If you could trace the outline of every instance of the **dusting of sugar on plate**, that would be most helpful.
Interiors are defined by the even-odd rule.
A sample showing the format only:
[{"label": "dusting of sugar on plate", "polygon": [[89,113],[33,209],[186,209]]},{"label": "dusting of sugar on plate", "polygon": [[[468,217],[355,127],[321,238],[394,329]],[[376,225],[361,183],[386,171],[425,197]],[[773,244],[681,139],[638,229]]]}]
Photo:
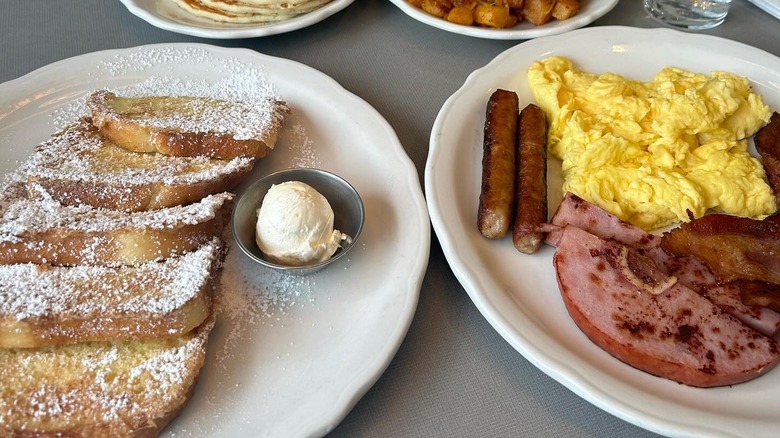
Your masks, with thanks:
[{"label": "dusting of sugar on plate", "polygon": [[217,322],[225,332],[225,341],[216,352],[216,366],[222,369],[227,369],[232,361],[241,359],[246,352],[244,348],[261,326],[280,324],[299,308],[315,305],[316,276],[296,276],[282,273],[257,265],[246,257],[237,249],[230,230],[226,229],[222,237],[230,249],[223,264],[223,269],[215,280]]},{"label": "dusting of sugar on plate", "polygon": [[293,152],[290,167],[301,168],[321,168],[322,164],[316,153],[313,140],[307,134],[305,127],[299,123],[295,123],[290,125],[293,138],[293,143],[286,146]]},{"label": "dusting of sugar on plate", "polygon": [[217,356],[223,364],[231,360],[231,355],[240,350],[241,345],[251,328],[258,325],[275,324],[286,317],[297,307],[312,305],[315,301],[313,293],[315,282],[311,277],[303,277],[284,274],[262,267],[252,270],[242,269],[241,261],[236,259],[244,256],[234,249],[229,254],[217,285],[217,315],[219,320],[227,321],[230,328],[223,352],[218,352]]},{"label": "dusting of sugar on plate", "polygon": [[[316,276],[303,277],[280,273],[254,264],[236,248],[228,229],[222,236],[230,248],[215,284],[216,298],[215,302],[218,337],[219,341],[210,342],[208,364],[216,371],[213,375],[218,381],[219,393],[204,393],[203,398],[213,417],[230,416],[231,404],[225,400],[240,402],[242,398],[242,384],[231,381],[235,367],[245,362],[254,354],[249,347],[257,345],[256,337],[263,336],[264,328],[276,326],[283,327],[291,318],[295,322],[295,310],[316,305],[315,294],[317,289]],[[220,423],[202,422],[196,419],[178,427],[176,433],[170,436],[191,437],[220,434]],[[249,425],[253,424],[254,418],[244,417],[231,420],[242,421]],[[174,432],[169,428],[168,433]]]}]

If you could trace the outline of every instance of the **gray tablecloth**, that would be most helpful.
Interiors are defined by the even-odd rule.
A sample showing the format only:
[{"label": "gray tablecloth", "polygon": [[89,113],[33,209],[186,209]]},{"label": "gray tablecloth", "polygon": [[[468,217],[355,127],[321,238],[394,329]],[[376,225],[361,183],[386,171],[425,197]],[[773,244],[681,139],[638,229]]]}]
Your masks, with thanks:
[{"label": "gray tablecloth", "polygon": [[[320,70],[372,105],[389,121],[416,166],[422,183],[431,127],[442,103],[460,87],[469,74],[509,47],[522,42],[479,39],[446,32],[415,21],[387,0],[358,0],[343,11],[311,27],[281,35],[243,40],[209,40],[165,31],[152,26],[131,14],[118,0],[4,0],[0,17],[1,49],[0,82],[8,81],[55,61],[93,51],[164,42],[200,42],[229,47],[246,47],[266,54],[292,59]],[[434,236],[426,277],[422,286],[418,309],[407,336],[386,372],[330,435],[372,437],[516,437],[520,436],[581,437],[650,437],[651,433],[623,421],[591,405],[534,367],[508,344],[486,322],[453,275]],[[780,56],[780,22],[744,0],[735,0],[727,21],[717,29],[705,32],[743,42]],[[660,26],[645,15],[639,0],[620,2],[618,6],[591,26],[618,25],[656,27]]]}]

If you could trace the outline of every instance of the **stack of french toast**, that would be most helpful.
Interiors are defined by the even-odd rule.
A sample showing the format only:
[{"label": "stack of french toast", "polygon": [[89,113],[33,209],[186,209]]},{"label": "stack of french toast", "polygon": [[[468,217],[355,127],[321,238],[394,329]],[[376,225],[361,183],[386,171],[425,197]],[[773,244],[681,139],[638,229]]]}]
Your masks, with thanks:
[{"label": "stack of french toast", "polygon": [[86,114],[36,147],[31,157],[4,178],[0,199],[0,436],[156,436],[187,402],[204,362],[209,333],[215,324],[213,284],[227,248],[221,238],[232,207],[232,189],[250,172],[256,160],[273,148],[289,107],[277,98],[251,104],[200,97],[176,96],[122,96],[102,89],[88,95]]}]

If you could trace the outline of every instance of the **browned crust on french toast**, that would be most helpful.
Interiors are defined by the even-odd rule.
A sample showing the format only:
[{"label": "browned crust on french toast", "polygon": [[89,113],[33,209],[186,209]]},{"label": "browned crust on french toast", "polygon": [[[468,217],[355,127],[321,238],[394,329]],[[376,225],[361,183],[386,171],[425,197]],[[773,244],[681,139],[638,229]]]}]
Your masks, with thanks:
[{"label": "browned crust on french toast", "polygon": [[[93,119],[103,135],[125,148],[132,151],[149,153],[154,152],[176,156],[192,156],[203,155],[216,158],[225,159],[246,156],[261,158],[266,156],[269,150],[262,142],[255,140],[234,140],[231,135],[223,134],[159,131],[121,119],[99,113],[93,112]],[[142,138],[146,141],[137,141]]]},{"label": "browned crust on french toast", "polygon": [[[168,155],[181,156],[204,156],[222,159],[230,159],[238,157],[246,157],[263,158],[275,146],[284,117],[290,110],[283,102],[275,101],[264,102],[269,106],[270,120],[265,121],[267,126],[261,133],[253,138],[238,138],[235,132],[221,132],[209,129],[195,130],[157,126],[149,122],[145,113],[151,105],[140,104],[127,111],[116,110],[114,102],[118,99],[134,99],[119,97],[115,94],[104,90],[98,90],[88,97],[87,104],[91,112],[93,122],[104,136],[120,146],[132,151],[141,152],[155,152]],[[160,99],[164,97],[153,96],[145,99]]]},{"label": "browned crust on french toast", "polygon": [[118,186],[106,181],[95,182],[94,184],[86,184],[82,181],[71,180],[67,181],[40,177],[30,178],[29,182],[38,184],[48,191],[54,199],[66,206],[87,205],[99,208],[110,208],[123,211],[132,212],[153,210],[180,205],[185,205],[199,200],[208,195],[233,189],[250,170],[248,169],[240,174],[234,174],[218,181],[207,181],[190,185],[178,185],[152,184],[137,186],[130,189],[124,186]]},{"label": "browned crust on french toast", "polygon": [[131,213],[95,208],[84,205],[75,207],[63,206],[55,200],[41,187],[27,187],[18,181],[19,174],[10,174],[0,196],[0,264],[27,263],[62,265],[130,265],[163,259],[195,250],[215,237],[219,237],[228,220],[233,203],[233,194],[223,193],[208,196],[196,203],[157,210]]},{"label": "browned crust on french toast", "polygon": [[205,359],[208,336],[214,324],[214,318],[210,317],[196,330],[181,336],[149,341],[87,343],[61,347],[27,350],[0,350],[0,368],[4,377],[5,390],[0,392],[0,436],[30,437],[51,436],[156,436],[182,409],[192,394]]},{"label": "browned crust on french toast", "polygon": [[0,265],[0,348],[32,348],[90,341],[154,339],[185,334],[199,326],[211,314],[213,295],[213,278],[221,265],[225,252],[220,239],[216,238],[197,250],[175,258],[133,266],[108,267],[102,266],[81,266],[68,267],[28,264]]},{"label": "browned crust on french toast", "polygon": [[[200,124],[205,118],[188,119],[185,110],[182,124],[165,127],[167,106],[149,114],[163,117],[147,125],[137,120],[94,105],[98,95],[109,99],[111,92],[95,92],[87,102],[94,117],[79,121],[93,136],[101,161],[79,161],[86,166],[66,166],[72,156],[57,161],[55,151],[45,167],[31,160],[8,176],[0,190],[0,264],[31,264],[33,283],[41,278],[38,270],[86,268],[139,270],[139,264],[163,264],[188,255],[211,242],[218,242],[231,213],[233,195],[228,192],[250,171],[256,158],[265,156],[277,140],[284,116],[290,111],[284,102],[269,100],[267,109],[254,113],[252,106],[221,105],[205,98],[183,96],[179,99],[203,99],[212,120],[219,120],[222,109],[248,111],[266,122],[257,129],[242,129],[235,123]],[[102,289],[86,282],[89,293],[76,287],[76,293],[90,296],[65,311],[7,306],[21,312],[0,314],[0,436],[157,436],[179,413],[192,394],[204,361],[209,333],[214,326],[213,277],[221,265],[224,249],[208,268],[208,280],[198,286],[196,295],[160,309],[120,307],[115,301],[101,302]],[[195,181],[188,167],[178,167],[182,161],[202,163],[211,159],[249,162],[241,170]],[[130,302],[154,294],[161,281],[134,281],[119,274],[95,281],[117,282],[117,288],[139,289]],[[46,294],[21,293],[20,299],[37,300]],[[49,296],[60,296],[63,289],[56,283]],[[186,264],[177,267],[177,273],[188,269]],[[63,140],[56,133],[50,141]],[[183,282],[195,281],[189,274]]]},{"label": "browned crust on french toast", "polygon": [[120,229],[96,232],[55,229],[24,238],[20,241],[0,241],[0,264],[27,263],[63,265],[89,264],[96,265],[131,265],[168,258],[196,249],[213,238],[220,235],[226,222],[227,208],[223,207],[223,211],[204,223],[184,224],[172,229]]},{"label": "browned crust on french toast", "polygon": [[252,170],[255,158],[235,158],[231,160],[222,160],[203,157],[175,157],[152,153],[133,152],[118,146],[102,136],[89,118],[84,118],[56,133],[48,140],[40,144],[33,155],[21,166],[20,173],[26,176],[28,184],[37,184],[45,188],[54,199],[65,205],[89,205],[94,207],[126,211],[152,210],[195,202],[208,195],[231,190]]},{"label": "browned crust on french toast", "polygon": [[198,326],[211,312],[212,301],[211,293],[204,292],[195,296],[184,305],[165,314],[122,313],[116,314],[109,311],[102,315],[86,317],[61,318],[54,316],[55,321],[48,321],[45,316],[6,326],[0,323],[0,348],[33,348],[53,346],[82,342],[109,340],[119,341],[156,339],[184,334]]}]

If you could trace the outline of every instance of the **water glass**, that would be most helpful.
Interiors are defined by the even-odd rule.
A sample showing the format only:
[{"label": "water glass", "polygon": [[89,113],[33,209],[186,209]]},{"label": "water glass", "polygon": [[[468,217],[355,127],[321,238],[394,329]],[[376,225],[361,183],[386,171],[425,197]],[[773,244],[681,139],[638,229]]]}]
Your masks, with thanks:
[{"label": "water glass", "polygon": [[675,27],[694,30],[701,30],[713,28],[721,24],[727,16],[731,0],[643,0],[645,9],[650,16],[661,23]]}]

